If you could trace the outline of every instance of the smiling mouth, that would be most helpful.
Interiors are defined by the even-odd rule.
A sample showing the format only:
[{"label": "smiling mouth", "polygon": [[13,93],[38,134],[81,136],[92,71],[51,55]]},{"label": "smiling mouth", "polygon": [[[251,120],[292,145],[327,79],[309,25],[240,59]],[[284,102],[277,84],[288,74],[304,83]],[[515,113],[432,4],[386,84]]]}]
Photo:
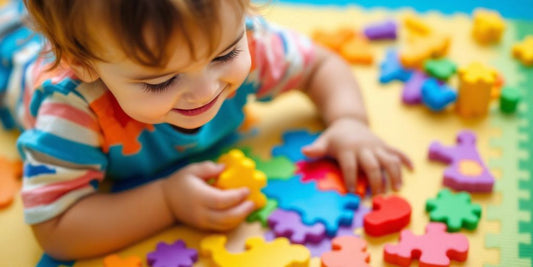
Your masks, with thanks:
[{"label": "smiling mouth", "polygon": [[208,103],[200,107],[192,109],[176,109],[178,108],[172,109],[175,111],[183,115],[188,116],[195,116],[200,114],[210,109],[216,102],[219,97],[220,97],[221,93],[219,93],[215,98]]}]

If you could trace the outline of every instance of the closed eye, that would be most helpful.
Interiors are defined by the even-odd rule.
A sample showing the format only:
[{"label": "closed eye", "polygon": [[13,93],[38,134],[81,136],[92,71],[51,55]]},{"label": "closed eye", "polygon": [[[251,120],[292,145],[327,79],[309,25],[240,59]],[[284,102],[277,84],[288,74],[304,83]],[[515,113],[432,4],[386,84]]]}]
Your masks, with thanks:
[{"label": "closed eye", "polygon": [[160,93],[166,90],[166,89],[180,76],[176,75],[174,76],[168,80],[161,83],[157,84],[144,83],[144,89],[146,92],[153,93]]},{"label": "closed eye", "polygon": [[228,53],[224,55],[217,57],[214,60],[213,58],[213,62],[221,62],[223,63],[228,62],[237,57],[241,51],[241,50],[235,48]]}]

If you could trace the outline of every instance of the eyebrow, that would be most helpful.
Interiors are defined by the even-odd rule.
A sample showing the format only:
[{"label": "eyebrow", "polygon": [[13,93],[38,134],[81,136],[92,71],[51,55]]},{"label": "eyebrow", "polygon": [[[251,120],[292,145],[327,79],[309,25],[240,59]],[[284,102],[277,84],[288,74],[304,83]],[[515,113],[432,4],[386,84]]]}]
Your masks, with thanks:
[{"label": "eyebrow", "polygon": [[[144,80],[149,80],[157,78],[162,77],[175,73],[175,71],[171,71],[173,72],[169,72],[161,74],[151,74],[145,75],[143,74],[135,76],[129,79],[139,81]],[[239,35],[232,43],[219,53],[218,54],[222,53],[228,50],[234,46],[243,38],[245,31],[243,30]]]}]

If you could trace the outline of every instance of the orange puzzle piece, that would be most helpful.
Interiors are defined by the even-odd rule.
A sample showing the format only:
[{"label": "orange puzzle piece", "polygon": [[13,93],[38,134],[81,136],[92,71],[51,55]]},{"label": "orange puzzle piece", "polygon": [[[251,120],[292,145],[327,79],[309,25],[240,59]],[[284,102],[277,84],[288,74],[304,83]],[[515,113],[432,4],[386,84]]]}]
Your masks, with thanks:
[{"label": "orange puzzle piece", "polygon": [[234,149],[219,158],[218,162],[226,165],[225,169],[216,181],[215,186],[222,189],[228,189],[237,188],[245,186],[250,189],[250,193],[247,199],[253,202],[256,208],[260,208],[265,206],[267,200],[265,196],[261,191],[261,188],[265,187],[267,182],[266,174],[256,169],[255,162],[249,158],[246,157],[243,152],[237,149]]},{"label": "orange puzzle piece", "polygon": [[497,72],[493,69],[475,61],[467,66],[459,68],[458,72],[459,74],[459,85],[456,106],[457,111],[461,116],[468,117],[482,116],[488,114],[489,105],[494,88],[497,81]]},{"label": "orange puzzle piece", "polygon": [[136,256],[131,256],[127,258],[123,259],[118,256],[118,255],[114,254],[112,255],[106,256],[103,261],[104,261],[104,267],[140,267],[142,266],[142,262],[140,258]]},{"label": "orange puzzle piece", "polygon": [[18,161],[11,161],[4,158],[0,156],[0,208],[4,208],[11,204],[15,196],[19,192],[21,185],[20,179],[22,176],[22,162],[17,160]]},{"label": "orange puzzle piece", "polygon": [[332,240],[332,251],[324,253],[321,257],[322,267],[349,267],[353,266],[362,267],[370,267],[369,263],[370,261],[370,255],[366,251],[367,244],[364,240],[354,236],[340,236]]},{"label": "orange puzzle piece", "polygon": [[373,197],[373,210],[364,216],[364,228],[366,233],[372,236],[381,236],[397,232],[409,224],[411,213],[411,206],[406,200],[398,196],[391,196],[387,198],[380,196]]},{"label": "orange puzzle piece", "polygon": [[282,237],[274,239],[273,241],[266,243],[262,237],[255,236],[251,237],[246,240],[246,251],[239,253],[234,253],[228,252],[225,248],[227,238],[223,235],[212,235],[201,240],[200,249],[202,255],[211,259],[214,266],[264,267],[278,266],[281,267],[303,267],[309,265],[310,257],[310,252],[305,246],[290,244],[287,238]]},{"label": "orange puzzle piece", "polygon": [[374,59],[368,39],[356,31],[353,27],[347,26],[343,26],[334,31],[326,31],[321,29],[315,30],[312,34],[312,39],[316,42],[328,48],[337,53],[347,61],[354,64],[372,64]]}]

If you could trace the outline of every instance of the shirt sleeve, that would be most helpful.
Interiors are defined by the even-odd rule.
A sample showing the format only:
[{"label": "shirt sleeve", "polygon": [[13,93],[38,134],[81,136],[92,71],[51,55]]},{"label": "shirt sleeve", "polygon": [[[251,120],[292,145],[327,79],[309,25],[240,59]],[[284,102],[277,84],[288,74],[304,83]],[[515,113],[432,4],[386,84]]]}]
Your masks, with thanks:
[{"label": "shirt sleeve", "polygon": [[37,224],[53,218],[62,213],[82,198],[97,191],[99,182],[103,180],[107,163],[107,158],[101,148],[102,138],[98,123],[95,116],[81,96],[72,91],[68,92],[53,91],[33,106],[35,110],[35,126],[23,132],[18,140],[17,145],[24,162],[22,197],[25,221],[29,224]]},{"label": "shirt sleeve", "polygon": [[303,35],[267,22],[261,17],[248,17],[246,22],[249,45],[252,61],[252,66],[248,81],[254,83],[257,89],[256,94],[258,100],[266,100],[290,89],[294,89],[296,85],[300,83],[305,73],[309,71],[314,54],[314,46],[308,37]]}]

